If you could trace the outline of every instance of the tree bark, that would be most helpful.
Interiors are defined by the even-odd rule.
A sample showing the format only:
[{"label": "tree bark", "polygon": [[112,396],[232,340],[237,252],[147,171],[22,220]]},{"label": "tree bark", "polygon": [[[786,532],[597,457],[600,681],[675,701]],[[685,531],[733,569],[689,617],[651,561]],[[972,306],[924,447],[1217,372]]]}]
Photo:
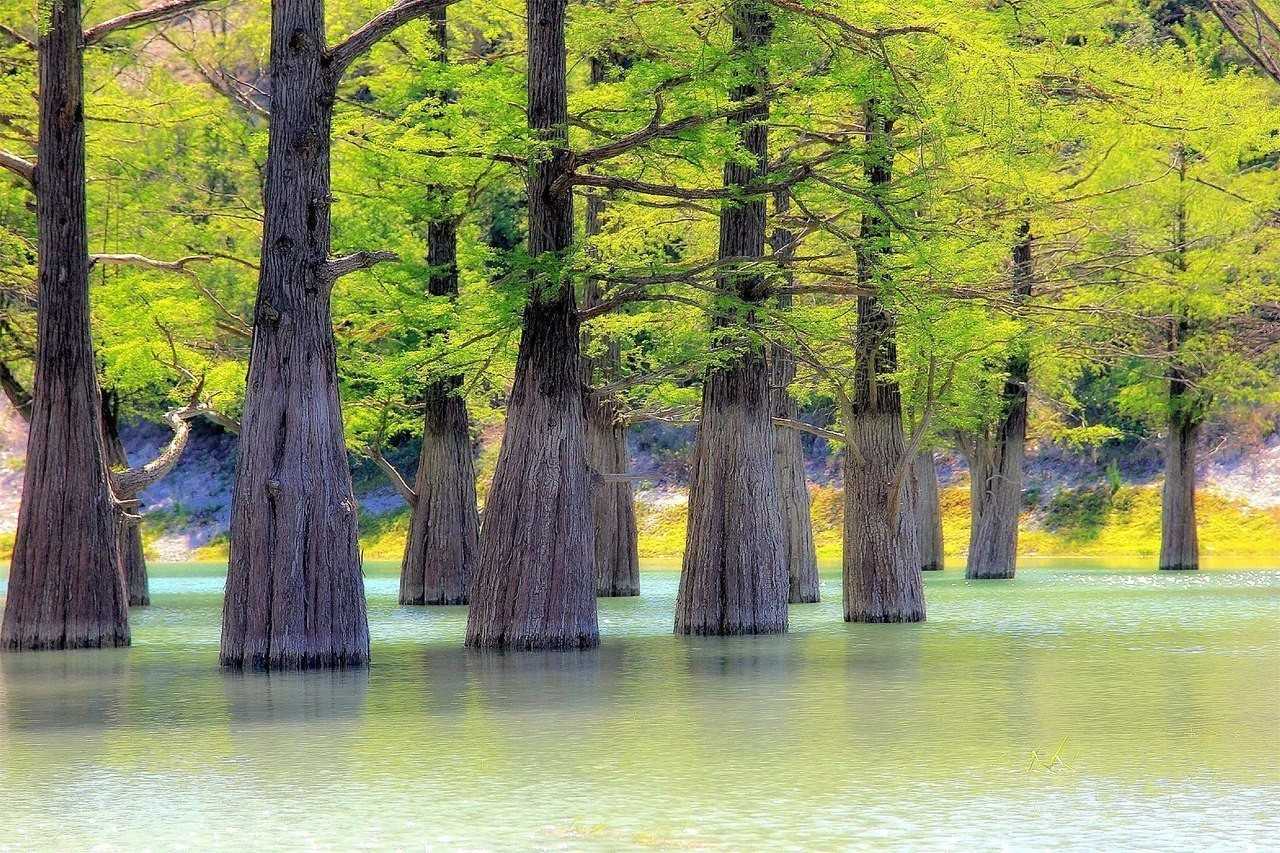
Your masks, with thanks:
[{"label": "tree bark", "polygon": [[530,166],[527,189],[530,257],[547,267],[531,282],[503,442],[485,510],[466,638],[467,646],[503,648],[581,648],[597,646],[595,541],[582,400],[579,325],[574,288],[559,276],[559,264],[573,240],[573,201],[566,177],[571,165],[567,144],[565,0],[526,0],[528,31],[528,117],[531,130],[549,149]]},{"label": "tree bark", "polygon": [[357,517],[343,432],[330,309],[330,131],[336,83],[325,48],[323,0],[276,0],[272,5],[271,57],[272,99],[264,198],[264,229],[257,299],[231,518],[231,550],[224,607],[221,658],[223,665],[275,669],[361,666],[369,660],[369,640],[357,530]]},{"label": "tree bark", "polygon": [[[908,471],[904,467],[906,444],[903,433],[900,390],[892,375],[897,371],[896,332],[893,316],[877,295],[885,275],[883,257],[890,251],[891,229],[889,220],[878,207],[863,213],[858,252],[858,283],[869,293],[858,296],[852,419],[848,426],[850,450],[845,455],[843,584],[845,621],[857,622],[903,622],[924,621],[925,606]],[[872,194],[883,197],[892,181],[893,123],[880,103],[872,98],[865,107],[865,172]]]},{"label": "tree bark", "polygon": [[[415,485],[409,535],[401,568],[400,603],[406,605],[467,604],[479,535],[474,466],[468,409],[459,392],[462,378],[453,376],[428,384],[423,393],[423,437]],[[428,226],[429,295],[456,298],[458,293],[457,220],[447,212]],[[448,44],[446,10],[442,7],[431,15],[441,62],[447,62]]]},{"label": "tree bark", "polygon": [[1165,479],[1162,491],[1161,545],[1159,567],[1163,570],[1195,570],[1199,568],[1198,536],[1195,503],[1196,479],[1196,446],[1200,425],[1200,420],[1190,399],[1192,392],[1186,378],[1176,371],[1170,382],[1170,412],[1165,457]]},{"label": "tree bark", "polygon": [[[788,577],[780,498],[774,454],[775,433],[769,367],[759,344],[743,329],[734,359],[709,370],[703,385],[701,420],[691,474],[686,546],[677,603],[675,630],[677,634],[722,635],[786,632],[787,624]],[[729,123],[751,161],[728,160],[724,169],[724,187],[741,187],[763,179],[767,169],[767,106],[762,97],[767,85],[767,69],[760,63],[749,80],[731,93],[734,100],[755,102],[730,117]],[[726,204],[720,215],[720,259],[764,257],[765,199],[757,196]],[[748,1],[732,6],[734,51],[749,57],[768,41],[771,22],[765,5]],[[717,287],[749,304],[763,300],[767,284],[760,273],[727,269]]]},{"label": "tree bark", "polygon": [[[120,559],[125,578],[129,607],[150,605],[148,576],[141,533],[141,523],[137,516],[137,506],[125,506],[120,514]],[[118,404],[114,394],[103,394],[103,408],[104,440],[108,465],[114,470],[129,469],[128,457],[119,433]]]},{"label": "tree bark", "polygon": [[0,647],[11,650],[119,646],[129,645],[128,599],[119,557],[118,508],[111,490],[102,430],[101,401],[91,340],[88,291],[89,256],[87,236],[81,11],[80,0],[53,0],[43,5],[38,45],[39,135],[35,187],[37,201],[39,293],[36,364],[24,482],[0,641]]},{"label": "tree bark", "polygon": [[913,477],[914,513],[922,571],[940,571],[944,569],[944,554],[939,489],[934,456],[932,450],[920,450],[913,460]]},{"label": "tree bark", "polygon": [[[1191,327],[1185,315],[1179,315],[1169,324],[1167,345],[1169,357],[1168,435],[1166,440],[1165,479],[1162,491],[1162,510],[1160,570],[1196,570],[1199,566],[1198,535],[1195,508],[1195,480],[1196,442],[1206,400],[1194,387],[1191,376],[1179,360],[1180,348]],[[1173,265],[1177,274],[1182,275],[1188,271],[1187,249],[1188,212],[1185,193],[1182,193],[1175,212]],[[1182,186],[1187,181],[1187,151],[1181,142],[1175,146],[1173,160]]]},{"label": "tree bark", "polygon": [[[1009,579],[1015,576],[1019,520],[1022,506],[1023,474],[1028,411],[1029,353],[1023,341],[1014,341],[1007,366],[1005,383],[1002,393],[1002,414],[989,433],[974,437],[974,459],[970,459],[971,475],[971,528],[966,567],[966,579]],[[1016,301],[1023,301],[1032,294],[1032,239],[1029,223],[1022,222],[1013,252],[1012,263],[1013,296]]]},{"label": "tree bark", "polygon": [[[597,595],[601,597],[623,597],[639,595],[638,536],[632,483],[625,480],[595,480],[592,498],[592,515],[595,529],[597,580]],[[584,357],[586,438],[588,459],[593,471],[602,474],[626,474],[630,468],[625,427],[617,401],[612,395],[594,392],[590,386],[617,378],[620,371],[621,353],[617,340],[606,341],[605,353],[598,357]],[[589,239],[601,233],[604,202],[597,192],[586,196],[585,234]],[[592,276],[587,279],[583,294],[583,308],[587,309],[601,302],[599,280]],[[607,57],[595,56],[590,59],[590,81],[593,86],[604,82],[607,76]],[[591,333],[583,331],[583,348],[587,347]]]},{"label": "tree bark", "polygon": [[[814,603],[820,601],[820,585],[812,527],[810,499],[806,481],[802,438],[798,430],[775,429],[774,454],[781,507],[786,562],[789,582],[788,603]],[[774,418],[792,421],[798,420],[798,407],[788,388],[796,376],[796,358],[785,346],[774,345],[769,349]],[[774,229],[771,240],[774,253],[785,266],[794,255],[794,234],[780,224]],[[789,194],[785,189],[774,192],[775,214],[783,217],[789,208]],[[788,292],[778,296],[779,309],[791,308],[792,297]],[[794,276],[787,268],[783,274],[784,284],[792,284]]]}]

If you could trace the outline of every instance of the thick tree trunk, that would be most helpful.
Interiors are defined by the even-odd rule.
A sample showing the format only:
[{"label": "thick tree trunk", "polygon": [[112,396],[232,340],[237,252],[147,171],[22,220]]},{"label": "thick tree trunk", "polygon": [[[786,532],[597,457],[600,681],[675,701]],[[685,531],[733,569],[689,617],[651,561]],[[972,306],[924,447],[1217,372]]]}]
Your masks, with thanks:
[{"label": "thick tree trunk", "polygon": [[343,432],[330,311],[330,134],[335,85],[325,53],[323,0],[276,0],[272,5],[271,57],[272,103],[264,198],[264,231],[257,301],[231,517],[231,550],[224,607],[221,658],[224,665],[276,669],[358,666],[369,661],[369,640],[357,530],[357,517]]},{"label": "thick tree trunk", "polygon": [[119,558],[118,509],[111,489],[102,432],[101,404],[90,332],[88,288],[89,259],[86,216],[81,7],[79,0],[54,0],[42,5],[38,51],[39,73],[39,134],[36,176],[39,296],[36,366],[23,490],[0,640],[3,649],[52,649],[129,645],[128,600]]},{"label": "thick tree trunk", "polygon": [[[633,490],[630,480],[606,480],[595,481],[592,502],[592,511],[596,540],[597,594],[603,598],[639,595],[638,539]],[[593,470],[601,474],[627,474],[629,467],[625,422],[620,415],[620,407],[611,395],[588,390],[584,398],[588,460]],[[618,378],[621,355],[617,340],[608,340],[603,355],[583,358],[585,383],[588,387]],[[588,238],[601,234],[604,200],[594,192],[586,197],[585,233]],[[596,56],[591,58],[590,81],[594,86],[607,80],[607,58]],[[589,277],[584,288],[583,308],[591,308],[601,299],[598,279]],[[590,339],[589,332],[583,332],[583,347],[587,347]]]},{"label": "thick tree trunk", "polygon": [[[809,495],[805,475],[803,446],[800,432],[793,429],[775,429],[774,454],[783,527],[784,557],[788,569],[789,587],[788,602],[793,603],[814,603],[820,600],[819,578],[813,534]],[[773,413],[775,417],[793,420],[797,418],[797,404],[787,389],[795,374],[796,366],[794,357],[782,347],[774,347],[770,353],[771,381],[773,392]]]},{"label": "thick tree trunk", "polygon": [[1200,424],[1196,414],[1183,410],[1188,394],[1187,383],[1179,376],[1175,376],[1170,385],[1171,416],[1169,421],[1165,458],[1165,480],[1162,492],[1161,546],[1159,568],[1165,570],[1194,570],[1199,568],[1198,532],[1195,505],[1196,477],[1196,445]]},{"label": "thick tree trunk", "polygon": [[[468,600],[474,561],[478,550],[479,523],[476,504],[475,477],[468,411],[465,400],[459,395],[460,377],[453,377],[429,384],[423,395],[424,426],[409,533],[401,569],[400,604],[465,604]],[[457,221],[448,213],[428,226],[429,294],[454,298],[458,294]],[[432,13],[432,24],[442,63],[448,61],[447,9],[441,8]]]},{"label": "thick tree trunk", "polygon": [[[423,394],[424,428],[409,533],[401,571],[400,604],[467,604],[474,561],[478,550],[479,525],[476,502],[475,477],[469,419],[465,400],[459,394],[459,377],[454,377],[429,384]],[[431,223],[428,236],[428,261],[433,271],[427,288],[433,296],[457,296],[456,223],[450,219]]]},{"label": "thick tree trunk", "polygon": [[[120,517],[120,558],[126,581],[129,606],[149,606],[150,602],[147,570],[136,501],[130,501],[123,505]],[[111,469],[128,469],[129,465],[127,454],[119,434],[118,408],[111,394],[103,394],[103,407],[104,438],[107,461]]]},{"label": "thick tree trunk", "polygon": [[[735,361],[710,369],[704,381],[700,428],[692,465],[686,545],[674,629],[679,634],[736,634],[785,632],[787,625],[788,576],[780,499],[774,455],[773,401],[768,364],[758,343],[743,333]],[[720,258],[763,257],[765,237],[765,201],[758,196],[725,206],[720,215]],[[761,179],[767,170],[767,105],[760,101],[729,118],[752,162],[726,161],[724,186],[741,187]],[[771,22],[763,4],[737,3],[732,14],[734,49],[745,56],[767,42]],[[750,303],[763,299],[766,285],[759,273],[729,270],[721,275],[720,289]],[[732,92],[735,100],[758,100],[767,85],[767,70],[761,65],[750,81]]]},{"label": "thick tree trunk", "polygon": [[[897,369],[895,320],[877,295],[861,295],[858,299],[854,385],[845,466],[844,502],[845,506],[843,572],[844,614],[845,621],[882,623],[924,621],[925,611],[919,552],[911,503],[910,465],[902,425],[900,390],[893,376]],[[893,155],[892,121],[874,99],[865,106],[866,174],[872,192],[883,195],[891,184]],[[874,294],[880,289],[885,272],[882,261],[890,249],[890,222],[885,215],[870,209],[863,214],[858,253],[859,283]]]},{"label": "thick tree trunk", "polygon": [[[639,596],[638,535],[631,482],[603,480],[595,483],[592,500],[592,514],[595,526],[597,577],[597,595],[603,597]],[[596,394],[588,394],[584,402],[586,409],[586,440],[588,459],[593,469],[601,474],[625,474],[629,468],[625,422],[619,417],[617,404]]]},{"label": "thick tree trunk", "polygon": [[[810,500],[805,475],[803,444],[800,433],[792,429],[775,429],[774,454],[781,507],[786,563],[788,567],[790,603],[813,603],[820,601],[820,585],[812,527]],[[796,358],[784,346],[773,346],[770,351],[770,366],[774,417],[795,421],[798,416],[797,404],[788,389],[796,374]],[[774,229],[771,239],[774,254],[785,264],[794,256],[794,236],[790,230],[780,225]],[[780,218],[789,209],[789,193],[784,189],[774,193],[775,212]],[[779,309],[790,309],[792,298],[789,293],[778,296]],[[783,275],[784,283],[793,283],[792,272],[788,268]]]},{"label": "thick tree trunk", "polygon": [[920,450],[913,459],[913,477],[914,513],[922,571],[941,571],[944,567],[944,556],[939,489],[933,452],[929,450]]},{"label": "thick tree trunk", "polygon": [[[467,646],[527,649],[591,647],[597,645],[595,542],[583,411],[578,319],[574,289],[568,281],[531,281],[503,442],[485,510],[466,638]],[[568,172],[565,25],[565,0],[527,0],[528,44],[528,115],[531,130],[549,145],[548,154],[531,164],[527,188],[530,256],[546,263],[573,244],[572,190],[556,181]]]},{"label": "thick tree trunk", "polygon": [[[988,435],[975,436],[971,461],[971,529],[966,568],[966,579],[1007,579],[1015,576],[1019,520],[1022,506],[1023,474],[1028,411],[1029,354],[1024,343],[1014,341],[1007,368],[1007,378],[1002,394],[1002,415]],[[1019,230],[1019,238],[1013,249],[1012,264],[1013,297],[1019,302],[1032,294],[1032,240],[1029,223],[1023,222]]]}]

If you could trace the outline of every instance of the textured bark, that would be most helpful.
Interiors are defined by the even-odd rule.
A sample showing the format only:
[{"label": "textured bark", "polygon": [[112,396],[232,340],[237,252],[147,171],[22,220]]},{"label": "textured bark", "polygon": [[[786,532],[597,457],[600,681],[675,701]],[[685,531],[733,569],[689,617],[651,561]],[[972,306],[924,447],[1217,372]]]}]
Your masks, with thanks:
[{"label": "textured bark", "polygon": [[1165,458],[1165,479],[1162,492],[1161,546],[1159,568],[1166,570],[1194,570],[1199,568],[1199,553],[1195,502],[1196,480],[1196,445],[1200,424],[1195,412],[1189,410],[1190,389],[1185,379],[1177,373],[1170,382],[1170,412]]},{"label": "textured bark", "polygon": [[[845,621],[878,623],[924,621],[925,605],[909,479],[898,482],[907,450],[903,432],[900,390],[892,376],[897,370],[895,321],[877,294],[884,274],[883,257],[890,249],[890,221],[880,211],[869,209],[862,217],[858,255],[859,282],[870,294],[859,296],[855,346],[856,361],[850,423],[846,426],[850,441],[845,460],[843,585]],[[865,106],[865,173],[872,192],[883,196],[891,182],[893,154],[892,121],[874,99]]]},{"label": "textured bark", "polygon": [[[579,324],[573,287],[567,282],[537,280],[533,284],[523,318],[523,329],[503,441],[485,510],[466,638],[467,646],[506,648],[583,648],[597,645],[595,538],[591,520],[591,495],[582,404]],[[568,172],[565,25],[565,0],[527,0],[528,44],[528,115],[531,131],[548,145],[548,154],[531,165],[527,185],[530,256],[546,261],[570,247],[573,239],[573,202],[567,182],[556,182]]]},{"label": "textured bark", "polygon": [[[629,481],[596,480],[592,494],[592,514],[595,530],[595,558],[597,570],[597,595],[603,597],[639,596],[638,534],[632,486]],[[593,470],[602,474],[625,474],[629,468],[625,422],[621,419],[615,402],[601,395],[588,394],[584,400],[586,423],[586,443],[588,460]]]},{"label": "textured bark", "polygon": [[[988,433],[974,437],[971,457],[971,528],[966,567],[966,579],[1009,579],[1015,575],[1019,519],[1021,511],[1026,432],[1028,415],[1029,354],[1024,343],[1015,340],[1007,367],[1007,377],[1002,393],[1002,415]],[[1032,294],[1032,238],[1028,223],[1023,222],[1013,251],[1012,276],[1014,299],[1020,301]]]},{"label": "textured bark", "polygon": [[[1194,387],[1191,376],[1178,359],[1182,343],[1190,331],[1189,321],[1180,315],[1169,324],[1167,346],[1170,359],[1168,409],[1168,429],[1165,458],[1165,480],[1162,491],[1162,510],[1160,570],[1194,570],[1199,568],[1198,534],[1195,507],[1195,465],[1196,441],[1206,399]],[[1178,275],[1187,273],[1187,240],[1188,212],[1183,192],[1175,211],[1173,264]],[[1182,185],[1187,181],[1187,150],[1179,143],[1175,146],[1173,162]]]},{"label": "textured bark", "polygon": [[88,288],[89,260],[86,217],[81,3],[77,0],[55,0],[43,5],[38,47],[39,79],[39,135],[36,173],[39,291],[36,364],[24,482],[0,641],[4,649],[52,649],[129,645],[127,592],[119,560],[118,509],[111,490],[102,430],[101,404],[90,332]]},{"label": "textured bark", "polygon": [[[126,584],[129,606],[148,606],[150,602],[147,570],[141,533],[141,523],[137,516],[137,506],[125,505],[120,515],[120,558]],[[118,406],[113,394],[103,394],[103,407],[104,439],[108,465],[114,470],[127,469],[129,465],[127,454],[119,434]]]},{"label": "textured bark", "polygon": [[277,0],[272,5],[271,58],[272,102],[264,197],[264,230],[254,328],[232,506],[231,549],[224,606],[221,657],[223,665],[275,669],[358,666],[369,660],[369,642],[354,500],[342,426],[330,309],[330,133],[335,84],[325,52],[323,0]]},{"label": "textured bark", "polygon": [[940,571],[944,569],[944,556],[939,489],[933,451],[923,450],[917,453],[913,461],[913,507],[922,571]]},{"label": "textured bark", "polygon": [[[638,537],[631,481],[595,480],[592,498],[592,515],[595,529],[597,580],[597,595],[604,598],[639,595]],[[588,461],[593,470],[601,474],[627,474],[629,467],[625,420],[621,418],[618,402],[609,395],[587,390],[584,399]],[[602,355],[583,359],[586,386],[616,379],[620,371],[621,352],[616,340],[609,340]],[[601,233],[604,201],[597,193],[586,197],[585,234],[589,238]],[[601,300],[599,282],[593,277],[588,279],[584,288],[583,309],[591,308]],[[591,57],[590,81],[594,86],[607,79],[608,59]],[[589,332],[584,331],[584,349],[589,341]]]},{"label": "textured bark", "polygon": [[[820,601],[820,585],[812,527],[810,499],[805,476],[803,443],[799,431],[791,429],[775,429],[774,455],[781,508],[786,564],[788,568],[790,603],[813,603]],[[796,357],[783,346],[773,345],[769,355],[774,417],[790,421],[798,420],[798,407],[788,388],[796,375]],[[785,266],[794,255],[794,235],[784,226],[774,228],[771,240],[774,253]],[[789,193],[784,189],[774,193],[775,214],[785,215],[789,207]],[[792,297],[788,292],[778,296],[778,308],[785,310],[791,307]],[[783,276],[785,285],[794,283],[791,271],[786,269]]]},{"label": "textured bark", "polygon": [[[677,603],[675,631],[681,634],[736,634],[785,632],[787,625],[788,578],[774,447],[773,405],[768,364],[757,344],[744,335],[735,359],[709,370],[703,385],[701,421],[692,464],[686,545]],[[725,163],[724,186],[740,187],[762,178],[767,169],[767,104],[760,98],[767,84],[767,70],[761,65],[751,79],[731,93],[736,100],[757,102],[730,117],[730,122],[751,162],[738,159]],[[765,200],[758,196],[724,206],[720,218],[719,257],[724,258],[763,257],[765,237]],[[732,10],[734,50],[746,55],[767,42],[771,23],[765,7],[753,2],[736,4]],[[766,283],[760,273],[729,270],[722,274],[717,287],[749,303],[762,300]]]},{"label": "textured bark", "polygon": [[[460,377],[450,377],[428,384],[423,395],[423,437],[414,491],[409,535],[401,569],[400,604],[467,604],[474,561],[478,550],[479,525],[469,418],[465,400],[458,393]],[[457,222],[448,214],[428,226],[428,263],[431,269],[427,290],[431,296],[456,297],[458,292]],[[432,14],[433,29],[442,62],[446,61],[448,48],[446,10],[442,7]]]}]

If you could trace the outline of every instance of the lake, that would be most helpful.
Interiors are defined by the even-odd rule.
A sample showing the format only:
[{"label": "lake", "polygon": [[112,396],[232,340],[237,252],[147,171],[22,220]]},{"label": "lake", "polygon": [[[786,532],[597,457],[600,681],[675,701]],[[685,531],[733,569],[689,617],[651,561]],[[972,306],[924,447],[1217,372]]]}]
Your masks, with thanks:
[{"label": "lake", "polygon": [[374,661],[368,672],[267,675],[222,672],[217,666],[222,566],[153,566],[153,608],[133,611],[134,647],[116,651],[0,654],[0,848],[73,850],[310,848],[647,849],[869,848],[1239,849],[1275,847],[1280,824],[1280,571],[1229,570],[1160,574],[1059,561],[1021,572],[1013,582],[965,582],[959,570],[926,576],[929,622],[919,625],[848,625],[841,621],[838,572],[824,574],[821,605],[792,605],[789,636],[681,639],[670,635],[678,574],[644,571],[641,599],[601,601],[601,647],[591,652],[496,654],[462,649],[466,608],[398,608],[395,566],[370,566],[367,586]]}]

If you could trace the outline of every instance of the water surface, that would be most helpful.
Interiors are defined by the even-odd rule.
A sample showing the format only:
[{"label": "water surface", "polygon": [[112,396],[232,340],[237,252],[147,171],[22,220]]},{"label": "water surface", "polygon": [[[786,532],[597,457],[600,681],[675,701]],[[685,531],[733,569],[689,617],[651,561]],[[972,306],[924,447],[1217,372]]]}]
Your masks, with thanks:
[{"label": "water surface", "polygon": [[1264,849],[1280,835],[1280,571],[1165,574],[1057,565],[1004,582],[965,582],[957,571],[927,577],[929,623],[910,626],[856,626],[841,622],[838,575],[823,576],[823,604],[793,606],[788,637],[687,639],[670,636],[677,574],[645,571],[642,598],[601,602],[602,648],[592,652],[496,654],[462,650],[466,608],[399,608],[393,567],[371,567],[367,582],[374,661],[369,672],[274,675],[225,673],[216,667],[222,575],[218,566],[157,566],[152,582],[154,607],[134,611],[132,649],[0,656],[0,848],[22,850],[462,848],[667,849],[849,848]]}]

